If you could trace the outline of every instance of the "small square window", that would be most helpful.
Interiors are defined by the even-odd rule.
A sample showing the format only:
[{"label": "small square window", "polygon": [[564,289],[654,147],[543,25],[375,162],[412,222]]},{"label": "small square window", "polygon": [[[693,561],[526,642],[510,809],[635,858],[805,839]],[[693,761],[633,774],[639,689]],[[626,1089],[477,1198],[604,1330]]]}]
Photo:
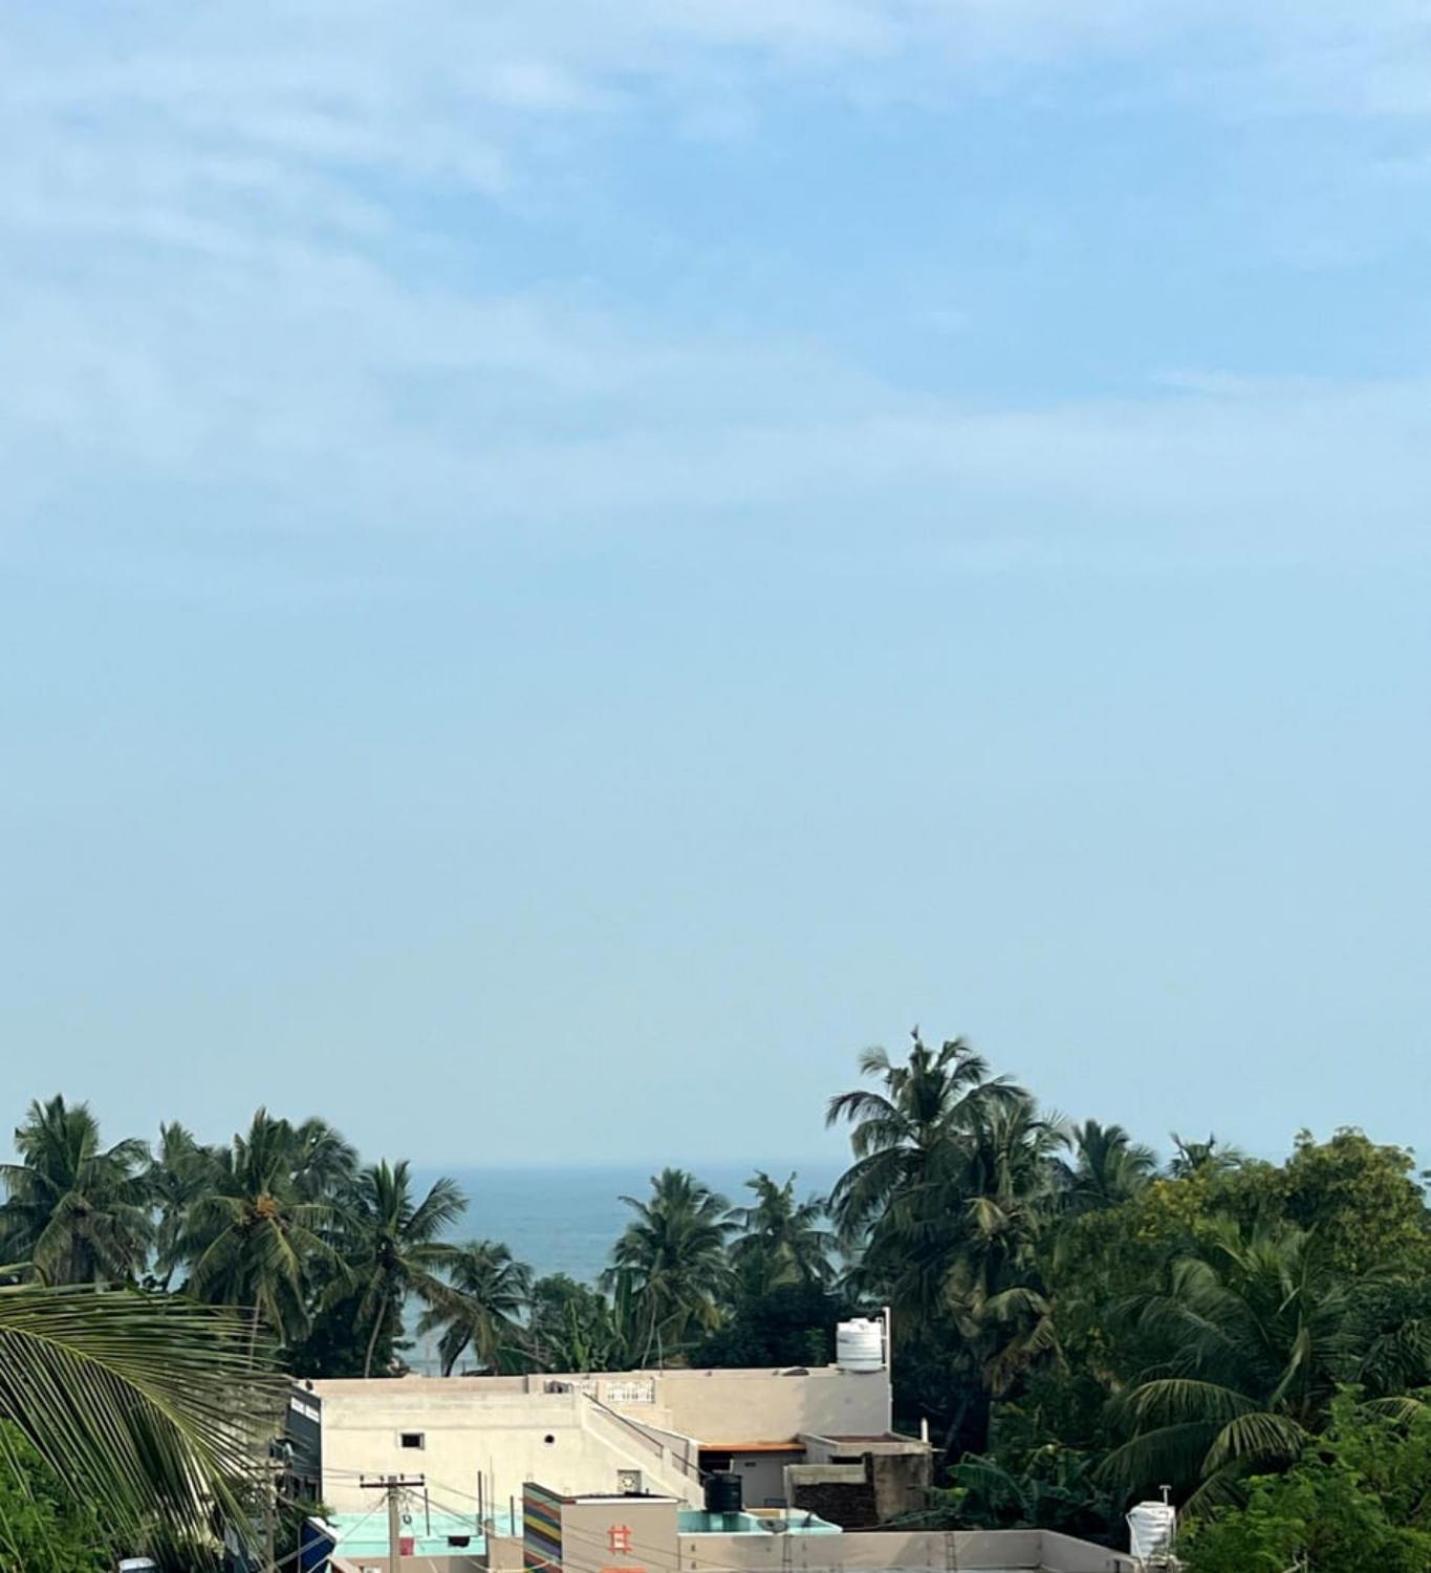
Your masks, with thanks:
[{"label": "small square window", "polygon": [[423,1450],[425,1446],[425,1432],[401,1432],[399,1438],[400,1447],[405,1450]]}]

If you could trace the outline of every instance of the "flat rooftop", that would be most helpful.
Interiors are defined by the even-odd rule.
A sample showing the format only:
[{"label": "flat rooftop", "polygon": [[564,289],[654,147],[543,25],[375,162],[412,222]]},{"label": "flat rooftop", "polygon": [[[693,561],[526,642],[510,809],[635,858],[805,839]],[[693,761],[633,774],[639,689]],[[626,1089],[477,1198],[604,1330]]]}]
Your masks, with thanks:
[{"label": "flat rooftop", "polygon": [[[401,1533],[414,1539],[414,1557],[441,1557],[484,1553],[487,1546],[475,1513],[462,1515],[433,1508],[429,1514],[417,1505],[404,1507]],[[322,1520],[336,1535],[335,1555],[346,1558],[387,1557],[389,1547],[386,1515],[384,1511],[363,1514],[351,1513],[331,1514]],[[511,1534],[507,1512],[492,1515],[499,1535]],[[516,1532],[520,1536],[522,1525],[518,1516]]]}]

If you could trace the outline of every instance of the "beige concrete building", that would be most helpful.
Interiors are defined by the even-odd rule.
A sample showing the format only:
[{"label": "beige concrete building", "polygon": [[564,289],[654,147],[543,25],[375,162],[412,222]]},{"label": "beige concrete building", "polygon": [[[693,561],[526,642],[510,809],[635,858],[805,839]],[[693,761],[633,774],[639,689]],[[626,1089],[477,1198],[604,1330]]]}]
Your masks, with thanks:
[{"label": "beige concrete building", "polygon": [[[402,1573],[664,1573],[1137,1573],[1137,1564],[1127,1555],[1048,1531],[894,1532],[843,1532],[802,1515],[731,1515],[741,1526],[727,1532],[709,1522],[715,1516],[684,1509],[673,1497],[634,1498],[613,1494],[566,1495],[529,1481],[523,1491],[521,1536],[487,1536],[478,1544],[442,1552],[428,1545],[403,1558]],[[331,1560],[332,1573],[394,1573],[388,1558],[375,1549],[337,1553]]]},{"label": "beige concrete building", "polygon": [[520,1499],[525,1481],[540,1480],[564,1495],[650,1490],[696,1506],[701,1502],[701,1471],[727,1467],[742,1475],[747,1505],[774,1506],[786,1501],[786,1467],[805,1461],[813,1437],[822,1460],[849,1438],[844,1457],[859,1458],[870,1438],[917,1451],[920,1444],[890,1436],[891,1394],[888,1369],[857,1371],[833,1367],[759,1370],[670,1370],[621,1373],[319,1381],[310,1385],[321,1412],[322,1500],[337,1513],[360,1511],[372,1504],[360,1477],[420,1473],[449,1500],[481,1500],[499,1510]]}]

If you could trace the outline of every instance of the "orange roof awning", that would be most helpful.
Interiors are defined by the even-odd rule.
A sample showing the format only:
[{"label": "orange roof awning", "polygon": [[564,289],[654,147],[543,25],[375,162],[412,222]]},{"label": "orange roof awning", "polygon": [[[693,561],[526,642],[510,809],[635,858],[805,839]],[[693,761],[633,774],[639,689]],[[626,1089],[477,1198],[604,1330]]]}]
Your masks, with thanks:
[{"label": "orange roof awning", "polygon": [[805,1451],[804,1445],[796,1439],[776,1441],[761,1440],[753,1441],[721,1442],[701,1442],[698,1447],[700,1452],[737,1453],[801,1452]]}]

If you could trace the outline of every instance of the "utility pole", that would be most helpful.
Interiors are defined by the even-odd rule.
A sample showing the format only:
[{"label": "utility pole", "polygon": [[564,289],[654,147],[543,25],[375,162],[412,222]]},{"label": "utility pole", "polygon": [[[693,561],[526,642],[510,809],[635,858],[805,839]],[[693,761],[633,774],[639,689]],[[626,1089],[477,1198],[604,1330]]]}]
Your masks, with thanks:
[{"label": "utility pole", "polygon": [[425,1476],[409,1477],[390,1476],[380,1480],[360,1481],[360,1488],[386,1491],[389,1534],[389,1573],[401,1573],[401,1528],[400,1495],[405,1490],[425,1489]]}]

